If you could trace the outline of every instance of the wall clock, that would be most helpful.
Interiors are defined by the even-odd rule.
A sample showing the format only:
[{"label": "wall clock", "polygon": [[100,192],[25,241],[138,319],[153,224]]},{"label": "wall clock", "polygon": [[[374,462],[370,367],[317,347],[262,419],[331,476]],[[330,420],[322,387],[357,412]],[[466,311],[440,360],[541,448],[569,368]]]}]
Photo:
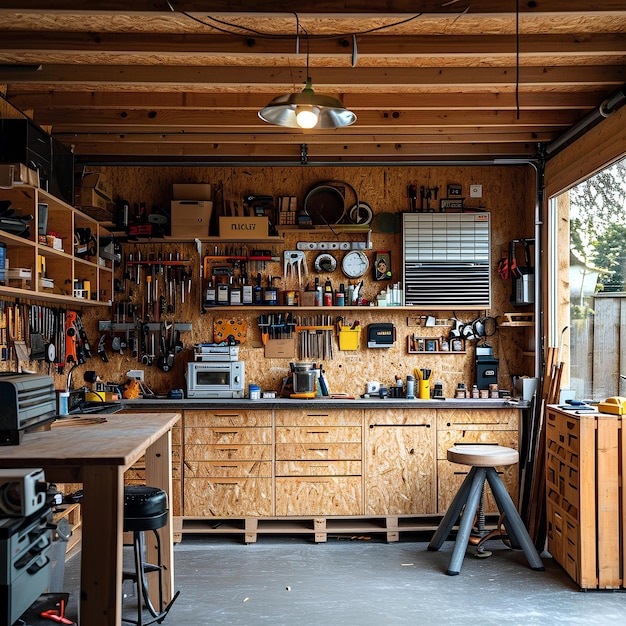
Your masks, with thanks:
[{"label": "wall clock", "polygon": [[353,250],[346,253],[342,260],[342,270],[345,275],[350,278],[357,278],[365,274],[369,267],[369,260],[365,253],[360,250]]}]

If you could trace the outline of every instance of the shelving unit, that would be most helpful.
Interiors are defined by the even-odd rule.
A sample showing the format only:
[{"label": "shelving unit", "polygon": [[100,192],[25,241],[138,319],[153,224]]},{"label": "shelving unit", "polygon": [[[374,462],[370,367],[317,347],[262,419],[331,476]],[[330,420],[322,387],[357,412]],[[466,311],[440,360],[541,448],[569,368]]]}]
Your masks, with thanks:
[{"label": "shelving unit", "polygon": [[[17,185],[10,189],[0,191],[0,200],[9,200],[17,215],[32,215],[34,219],[30,223],[30,234],[25,237],[0,230],[0,241],[6,245],[8,268],[24,268],[30,271],[30,278],[13,281],[6,277],[4,285],[0,285],[0,296],[30,299],[41,301],[73,304],[82,306],[109,305],[113,297],[113,262],[99,258],[99,243],[102,236],[110,236],[110,232],[103,227],[95,220],[41,189],[27,185]],[[81,258],[74,255],[74,234],[76,228],[89,228],[97,241],[96,253],[93,258]],[[38,207],[41,203],[47,205],[46,233],[53,233],[62,243],[62,249],[58,249],[39,239],[38,233],[40,220]],[[96,300],[74,297],[74,280],[89,281],[91,292],[99,295]],[[54,290],[41,285],[42,277],[54,279]]]}]

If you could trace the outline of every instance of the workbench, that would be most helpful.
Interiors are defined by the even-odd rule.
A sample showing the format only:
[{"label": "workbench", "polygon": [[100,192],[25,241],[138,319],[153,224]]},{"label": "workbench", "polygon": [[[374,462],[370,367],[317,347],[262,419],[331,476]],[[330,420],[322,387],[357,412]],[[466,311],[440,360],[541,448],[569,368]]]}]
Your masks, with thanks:
[{"label": "workbench", "polygon": [[[171,497],[171,429],[181,416],[177,413],[156,413],[107,414],[106,422],[25,434],[20,445],[3,447],[0,457],[0,468],[44,468],[46,482],[83,483],[82,515],[83,519],[81,563],[80,623],[91,626],[117,626],[121,625],[124,485],[124,472],[145,454],[147,484],[164,490]],[[171,507],[167,524],[159,530],[161,538],[164,569],[164,601],[169,602],[173,592],[173,549],[171,515]],[[148,545],[148,560],[155,547]]]}]

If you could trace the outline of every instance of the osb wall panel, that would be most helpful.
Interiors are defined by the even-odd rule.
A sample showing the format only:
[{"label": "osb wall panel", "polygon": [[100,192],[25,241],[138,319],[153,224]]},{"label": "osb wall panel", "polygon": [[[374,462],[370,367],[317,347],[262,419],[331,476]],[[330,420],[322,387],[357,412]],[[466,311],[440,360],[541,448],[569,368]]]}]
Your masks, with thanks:
[{"label": "osb wall panel", "polygon": [[[461,184],[468,207],[484,206],[491,212],[493,305],[490,311],[399,311],[364,308],[344,312],[345,322],[359,320],[364,329],[359,351],[339,351],[336,336],[333,340],[333,354],[323,362],[331,392],[363,393],[366,380],[378,380],[387,385],[393,385],[395,374],[404,378],[416,368],[432,369],[432,382],[443,382],[444,395],[452,396],[459,381],[471,386],[474,379],[475,346],[469,343],[465,354],[407,354],[407,337],[414,332],[427,338],[449,333],[449,327],[429,328],[408,326],[407,320],[428,312],[444,320],[456,314],[460,320],[470,321],[483,314],[495,316],[515,309],[510,305],[511,283],[500,279],[496,270],[497,260],[506,253],[510,239],[533,236],[533,175],[529,168],[513,166],[363,167],[284,167],[105,167],[99,168],[111,181],[115,197],[134,202],[145,202],[149,210],[157,206],[168,208],[172,199],[172,182],[210,182],[213,186],[217,212],[223,200],[236,200],[240,205],[244,195],[296,196],[300,207],[308,190],[317,183],[330,180],[346,180],[356,191],[360,201],[369,203],[375,214],[388,211],[400,212],[409,210],[408,184],[439,189],[439,198],[446,195],[447,184]],[[163,394],[173,388],[185,388],[185,364],[191,357],[194,343],[212,341],[214,321],[228,315],[240,315],[248,323],[248,338],[239,351],[246,368],[246,383],[257,383],[265,390],[279,390],[282,379],[289,373],[289,359],[265,358],[257,323],[258,311],[201,311],[198,257],[195,245],[156,240],[151,244],[126,244],[123,252],[136,254],[140,249],[144,260],[151,251],[166,258],[178,252],[189,261],[188,268],[193,280],[183,306],[178,302],[175,312],[163,316],[168,321],[192,322],[193,331],[180,334],[184,349],[176,358],[173,369],[166,373],[154,366],[143,366],[127,350],[122,354],[108,352],[108,363],[103,362],[96,356],[76,371],[74,381],[82,385],[82,371],[95,369],[104,381],[121,383],[129,369],[143,368],[147,385],[157,394]],[[527,329],[508,328],[499,330],[490,340],[496,356],[500,359],[499,384],[510,390],[512,374],[532,374],[532,359],[522,354],[527,348]],[[393,321],[397,334],[396,343],[389,349],[367,349],[365,329],[369,323]],[[391,250],[393,282],[401,280],[401,235],[373,233],[373,250]],[[285,246],[271,245],[278,256],[301,240],[364,240],[364,234],[323,234],[298,231],[285,236]],[[84,309],[83,316],[92,347],[98,343],[97,319],[110,319],[110,311],[103,307]],[[139,312],[145,299],[144,277],[139,286],[126,281],[124,292],[115,299],[134,302]],[[387,283],[375,283],[369,271],[364,280],[363,295],[370,301]],[[282,276],[282,263],[268,263],[262,275]],[[483,199],[469,199],[469,184],[483,184]],[[314,284],[313,260],[316,253],[307,254],[308,282]],[[331,276],[334,288],[347,280],[338,268]],[[203,255],[213,248],[213,243],[203,245]],[[64,386],[65,377],[58,377],[58,387]],[[335,310],[330,314],[334,320],[339,313]],[[117,277],[124,278],[121,267]]]}]

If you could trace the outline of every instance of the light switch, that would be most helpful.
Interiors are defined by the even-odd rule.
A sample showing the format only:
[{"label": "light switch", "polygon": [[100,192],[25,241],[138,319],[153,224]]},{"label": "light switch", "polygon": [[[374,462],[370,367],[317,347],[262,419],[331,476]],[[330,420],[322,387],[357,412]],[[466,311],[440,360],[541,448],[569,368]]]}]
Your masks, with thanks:
[{"label": "light switch", "polygon": [[472,184],[474,185],[470,185],[470,197],[475,198],[482,198],[482,185],[478,184]]}]

